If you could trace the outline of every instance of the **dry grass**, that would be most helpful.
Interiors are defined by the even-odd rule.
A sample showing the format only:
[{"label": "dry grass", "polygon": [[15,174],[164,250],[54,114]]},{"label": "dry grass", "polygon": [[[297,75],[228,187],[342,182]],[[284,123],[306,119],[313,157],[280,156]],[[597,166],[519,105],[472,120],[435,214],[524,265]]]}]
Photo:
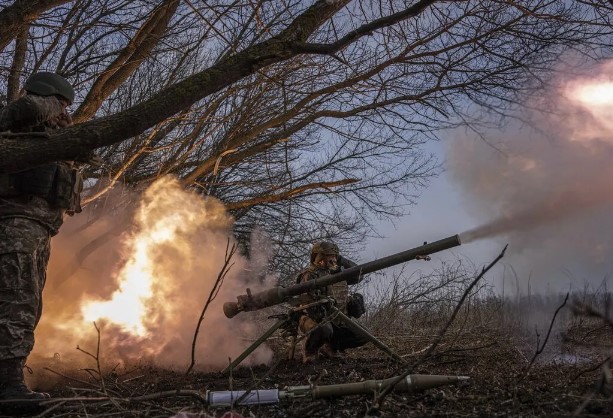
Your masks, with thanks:
[{"label": "dry grass", "polygon": [[[594,391],[600,372],[599,367],[611,353],[613,335],[607,314],[610,295],[606,292],[581,292],[570,295],[569,304],[561,307],[564,295],[503,298],[484,285],[476,286],[469,294],[450,327],[434,350],[424,357],[448,320],[475,274],[460,264],[444,266],[437,274],[416,280],[398,275],[389,286],[372,297],[368,312],[360,321],[420,373],[467,375],[472,379],[467,385],[442,387],[423,393],[390,395],[378,410],[384,416],[557,416],[612,416],[613,412],[612,400]],[[57,362],[50,368],[55,372],[45,388],[57,398],[38,411],[41,417],[84,417],[135,416],[169,417],[183,410],[221,417],[228,409],[209,409],[203,396],[204,389],[215,390],[282,387],[290,385],[347,383],[370,379],[381,379],[402,373],[407,367],[391,360],[370,344],[350,352],[343,363],[326,360],[311,366],[302,366],[299,362],[284,360],[285,350],[282,338],[269,340],[278,355],[273,367],[241,368],[233,372],[232,381],[220,373],[194,372],[187,376],[182,372],[172,372],[141,364],[117,368],[104,364],[98,374],[97,355],[93,355],[91,371],[72,370],[69,364]],[[374,394],[327,400],[300,399],[279,406],[237,407],[236,411],[246,416],[271,417],[347,417],[364,416],[371,408],[376,398]],[[594,312],[585,312],[588,305]],[[549,327],[552,333],[545,339]]]}]

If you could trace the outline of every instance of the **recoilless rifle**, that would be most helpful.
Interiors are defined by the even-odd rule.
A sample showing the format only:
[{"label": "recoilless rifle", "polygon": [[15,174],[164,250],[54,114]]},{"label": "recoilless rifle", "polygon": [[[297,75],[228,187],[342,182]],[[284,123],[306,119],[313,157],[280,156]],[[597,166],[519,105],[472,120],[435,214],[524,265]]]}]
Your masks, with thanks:
[{"label": "recoilless rifle", "polygon": [[[277,305],[285,302],[289,302],[294,305],[302,305],[291,309],[288,314],[271,316],[278,319],[274,325],[251,345],[224,370],[224,373],[234,368],[278,329],[291,329],[297,327],[296,318],[304,311],[305,307],[298,297],[307,294],[311,295],[328,286],[355,278],[365,274],[377,271],[416,259],[430,260],[429,255],[461,245],[459,236],[455,235],[430,243],[425,243],[420,246],[379,259],[345,269],[340,272],[286,287],[277,286],[254,294],[248,287],[245,294],[237,296],[237,302],[226,302],[223,306],[225,317],[232,318],[242,312],[254,311]],[[396,354],[361,325],[347,316],[334,306],[334,301],[324,297],[312,303],[323,304],[330,310],[332,314],[355,332],[372,343],[397,361],[405,364],[405,360]],[[290,357],[293,357],[293,345],[290,350]]]},{"label": "recoilless rifle", "polygon": [[239,295],[236,302],[226,302],[223,306],[225,317],[232,318],[241,312],[254,311],[286,302],[293,297],[345,281],[353,277],[377,271],[416,259],[429,259],[429,255],[461,245],[458,234],[450,237],[431,243],[425,243],[421,246],[349,268],[337,273],[287,287],[276,287],[253,294],[248,287],[245,295]]}]

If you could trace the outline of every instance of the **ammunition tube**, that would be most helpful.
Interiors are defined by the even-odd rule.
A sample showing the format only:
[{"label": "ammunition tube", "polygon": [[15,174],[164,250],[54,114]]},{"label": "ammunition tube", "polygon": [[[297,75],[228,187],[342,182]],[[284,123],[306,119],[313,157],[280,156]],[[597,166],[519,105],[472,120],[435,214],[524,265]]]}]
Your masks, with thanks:
[{"label": "ammunition tube", "polygon": [[[392,377],[384,380],[371,380],[360,382],[333,385],[317,386],[313,387],[312,394],[313,399],[345,396],[363,394],[378,393],[393,383],[396,378]],[[468,377],[462,376],[432,375],[409,375],[398,383],[394,388],[394,392],[417,392],[445,385],[452,384],[469,379]]]},{"label": "ammunition tube", "polygon": [[[316,386],[307,385],[286,387],[282,390],[274,389],[266,389],[252,390],[247,395],[245,390],[225,391],[206,391],[207,403],[212,406],[232,406],[239,405],[244,406],[255,405],[276,404],[282,401],[287,401],[305,398],[317,399],[376,393],[380,392],[393,383],[396,377],[382,380],[370,380],[361,382]],[[399,393],[416,392],[468,380],[467,376],[427,375],[418,375],[414,374],[406,377],[395,386],[394,391]],[[239,399],[243,400],[237,403]]]},{"label": "ammunition tube", "polygon": [[[207,391],[206,394],[207,403],[211,406],[232,406],[239,405],[243,406],[256,405],[275,404],[279,403],[279,389],[266,389],[264,390],[252,390],[246,395],[244,390],[232,391]],[[244,398],[237,404],[236,402],[239,398]]]}]

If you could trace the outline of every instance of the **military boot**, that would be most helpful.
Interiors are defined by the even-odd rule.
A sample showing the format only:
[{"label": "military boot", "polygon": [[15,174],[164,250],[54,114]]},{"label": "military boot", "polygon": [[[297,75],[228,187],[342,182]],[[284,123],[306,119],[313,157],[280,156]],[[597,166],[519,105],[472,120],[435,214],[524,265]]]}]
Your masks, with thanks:
[{"label": "military boot", "polygon": [[332,345],[329,343],[325,343],[320,347],[319,351],[319,355],[324,358],[333,359],[340,359],[342,356],[339,351],[333,349]]},{"label": "military boot", "polygon": [[5,360],[0,360],[0,400],[44,400],[50,398],[49,394],[30,390],[25,383],[23,371],[24,359],[20,358],[15,359]]},{"label": "military boot", "polygon": [[302,351],[302,358],[303,364],[309,364],[314,363],[317,359],[317,352],[312,352],[308,351],[304,348]]}]

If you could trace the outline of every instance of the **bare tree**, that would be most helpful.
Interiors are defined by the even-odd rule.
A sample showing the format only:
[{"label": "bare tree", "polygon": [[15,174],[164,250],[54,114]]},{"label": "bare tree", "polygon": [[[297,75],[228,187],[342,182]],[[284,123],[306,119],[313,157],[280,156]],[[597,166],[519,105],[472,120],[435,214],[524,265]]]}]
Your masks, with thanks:
[{"label": "bare tree", "polygon": [[[438,169],[435,159],[423,150],[424,143],[437,139],[439,131],[462,124],[478,129],[484,112],[506,116],[527,90],[537,88],[560,55],[570,48],[587,54],[604,45],[609,34],[607,3],[531,1],[453,1],[349,0],[225,2],[93,0],[24,2],[17,0],[0,13],[0,21],[10,15],[11,31],[0,30],[1,58],[12,65],[0,68],[14,98],[16,81],[39,69],[50,69],[66,75],[77,88],[80,106],[76,111],[77,126],[50,133],[47,139],[7,136],[0,138],[0,171],[16,171],[52,160],[80,158],[94,149],[108,162],[102,169],[87,169],[91,187],[86,201],[94,203],[118,183],[140,188],[166,173],[178,176],[186,188],[221,198],[237,219],[235,232],[243,241],[255,227],[266,229],[281,247],[276,263],[289,269],[315,237],[337,238],[344,246],[355,249],[375,218],[401,216]],[[23,55],[24,32],[28,27],[27,49]]]},{"label": "bare tree", "polygon": [[59,5],[70,2],[67,0],[17,0],[12,4],[6,7],[3,3],[3,8],[0,12],[0,49],[4,49],[7,45],[16,35],[19,36],[27,26],[31,22],[35,20],[44,12]]}]

